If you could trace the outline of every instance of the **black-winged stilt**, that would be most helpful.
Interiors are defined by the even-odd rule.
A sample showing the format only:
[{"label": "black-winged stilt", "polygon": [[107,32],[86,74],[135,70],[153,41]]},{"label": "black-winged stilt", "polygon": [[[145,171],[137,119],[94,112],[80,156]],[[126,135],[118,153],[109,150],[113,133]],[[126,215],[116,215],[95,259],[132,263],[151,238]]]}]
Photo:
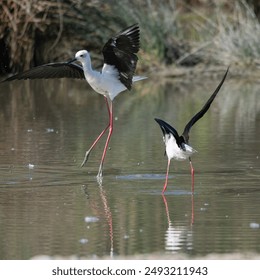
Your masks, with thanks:
[{"label": "black-winged stilt", "polygon": [[[100,181],[102,177],[102,169],[108,146],[113,130],[113,118],[112,103],[115,97],[121,92],[127,90],[131,90],[132,83],[146,78],[147,77],[134,76],[138,59],[137,55],[136,55],[140,48],[140,32],[138,24],[134,24],[118,33],[118,34],[110,38],[104,46],[102,50],[104,60],[104,64],[101,72],[92,69],[90,55],[88,51],[84,50],[80,50],[75,54],[75,58],[67,62],[51,63],[35,67],[22,73],[19,73],[8,78],[3,81],[8,81],[26,79],[38,79],[61,78],[67,77],[68,78],[86,79],[92,88],[98,93],[104,96],[108,111],[109,117],[109,123],[96,139],[88,150],[87,150],[83,161],[81,167],[85,165],[92,150],[108,128],[109,131],[101,160],[97,177]],[[83,66],[73,63],[78,60]]]},{"label": "black-winged stilt", "polygon": [[181,136],[179,136],[178,132],[170,125],[161,119],[155,118],[155,120],[159,125],[163,133],[163,139],[165,144],[167,157],[168,157],[168,162],[167,166],[166,177],[162,192],[163,194],[166,190],[168,182],[168,177],[171,159],[180,160],[185,160],[189,158],[191,171],[192,181],[192,193],[194,190],[194,171],[191,160],[191,155],[196,152],[189,144],[189,133],[191,128],[199,119],[203,117],[210,107],[211,104],[218,93],[226,78],[229,68],[228,68],[224,76],[214,92],[213,93],[200,111],[195,115],[191,119],[186,125],[183,132]]}]

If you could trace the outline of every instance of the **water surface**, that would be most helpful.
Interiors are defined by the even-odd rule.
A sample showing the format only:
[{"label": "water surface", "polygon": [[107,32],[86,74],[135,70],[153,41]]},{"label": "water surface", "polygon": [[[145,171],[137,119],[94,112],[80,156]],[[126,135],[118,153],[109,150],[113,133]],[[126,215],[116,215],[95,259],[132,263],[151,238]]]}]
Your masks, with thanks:
[{"label": "water surface", "polygon": [[190,81],[156,84],[151,81],[140,82],[131,93],[126,92],[117,97],[114,103],[115,127],[104,167],[104,177],[102,187],[98,186],[96,176],[104,145],[105,137],[93,151],[85,167],[79,168],[85,152],[108,122],[104,98],[92,92],[84,81],[21,81],[0,85],[0,259],[29,259],[38,255],[58,256],[65,258],[73,256],[77,258],[125,257],[160,255],[166,258],[176,254],[183,254],[188,258],[212,254],[260,252],[260,151],[260,103],[259,95],[260,85],[251,81],[239,81],[228,78],[209,111],[191,130],[190,143],[198,152],[193,157],[195,172],[195,193],[191,194],[191,184],[189,163],[172,161],[168,188],[165,197],[161,195],[165,175],[167,160],[164,153],[161,131],[153,117],[161,118],[169,122],[181,133],[186,123],[201,107],[220,81],[221,78],[201,84]]}]

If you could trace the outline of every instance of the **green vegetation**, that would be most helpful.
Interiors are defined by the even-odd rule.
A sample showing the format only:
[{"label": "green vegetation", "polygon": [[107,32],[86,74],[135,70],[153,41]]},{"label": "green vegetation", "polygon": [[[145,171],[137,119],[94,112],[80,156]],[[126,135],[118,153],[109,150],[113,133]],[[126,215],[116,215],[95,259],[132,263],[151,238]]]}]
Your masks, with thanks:
[{"label": "green vegetation", "polygon": [[2,0],[0,6],[0,73],[15,72],[24,70],[32,66],[52,61],[65,60],[73,56],[78,49],[89,49],[97,66],[101,64],[100,57],[100,48],[110,35],[127,26],[136,22],[140,24],[142,35],[141,67],[151,69],[171,64],[188,67],[203,63],[205,65],[225,65],[234,64],[244,67],[249,65],[259,67],[260,47],[260,25],[254,10],[248,3],[254,4],[253,1],[208,1],[204,0],[198,1],[184,1],[172,0],[156,1],[150,0],[140,1],[136,0],[130,1],[125,0],[119,1],[112,0],[108,1],[94,0],[85,1],[75,0],[56,1],[52,0],[41,1],[33,0]]}]

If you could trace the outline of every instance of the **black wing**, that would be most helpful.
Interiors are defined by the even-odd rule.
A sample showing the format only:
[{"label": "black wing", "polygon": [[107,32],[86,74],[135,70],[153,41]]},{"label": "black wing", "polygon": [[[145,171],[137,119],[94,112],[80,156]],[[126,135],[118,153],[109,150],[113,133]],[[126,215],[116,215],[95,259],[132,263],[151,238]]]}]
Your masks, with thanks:
[{"label": "black wing", "polygon": [[181,137],[184,139],[185,143],[188,143],[189,137],[189,132],[191,128],[199,119],[203,117],[210,107],[211,104],[218,93],[226,78],[227,74],[229,70],[229,66],[224,76],[219,84],[216,89],[203,107],[195,116],[194,115],[190,121],[189,121],[185,127],[185,128]]},{"label": "black wing", "polygon": [[40,66],[34,67],[32,69],[19,73],[8,78],[2,82],[15,80],[30,79],[39,79],[60,78],[71,78],[84,79],[84,73],[83,68],[79,65],[74,63],[64,62],[61,62],[57,63],[53,63],[45,64]]},{"label": "black wing", "polygon": [[174,137],[178,146],[181,148],[182,148],[182,144],[181,139],[179,136],[177,131],[170,125],[164,121],[160,119],[155,118],[155,120],[159,125],[162,131],[164,136],[167,134],[172,134]]},{"label": "black wing", "polygon": [[128,90],[130,90],[132,86],[132,81],[138,59],[136,54],[140,48],[140,32],[138,24],[135,24],[123,30],[115,36],[109,39],[107,43],[104,46],[102,51],[104,58],[104,63],[115,66],[119,72],[119,77],[121,82],[125,85]]}]

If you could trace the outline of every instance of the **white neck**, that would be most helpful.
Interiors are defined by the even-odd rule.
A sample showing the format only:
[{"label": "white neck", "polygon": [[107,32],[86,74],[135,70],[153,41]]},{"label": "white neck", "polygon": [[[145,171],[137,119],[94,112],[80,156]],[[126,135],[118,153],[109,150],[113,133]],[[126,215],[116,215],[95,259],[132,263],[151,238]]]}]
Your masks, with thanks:
[{"label": "white neck", "polygon": [[93,75],[93,71],[91,63],[91,59],[89,55],[87,55],[84,61],[81,61],[83,68],[86,79],[88,79],[86,78]]}]

